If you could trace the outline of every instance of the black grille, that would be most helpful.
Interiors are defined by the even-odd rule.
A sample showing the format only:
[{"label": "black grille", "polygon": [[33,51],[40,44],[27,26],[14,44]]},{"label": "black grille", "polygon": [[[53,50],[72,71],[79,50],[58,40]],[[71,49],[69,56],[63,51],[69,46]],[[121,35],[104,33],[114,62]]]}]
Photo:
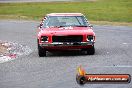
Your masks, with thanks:
[{"label": "black grille", "polygon": [[52,39],[53,42],[82,42],[83,38],[83,36],[81,35],[72,35],[68,36],[53,36]]}]

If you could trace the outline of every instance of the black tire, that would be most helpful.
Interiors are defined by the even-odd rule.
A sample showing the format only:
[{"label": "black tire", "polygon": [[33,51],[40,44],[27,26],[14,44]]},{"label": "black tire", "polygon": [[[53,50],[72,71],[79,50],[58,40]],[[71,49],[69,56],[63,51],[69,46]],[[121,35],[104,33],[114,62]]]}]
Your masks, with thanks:
[{"label": "black tire", "polygon": [[86,78],[83,76],[77,76],[76,79],[77,83],[81,85],[84,85],[86,82]]},{"label": "black tire", "polygon": [[94,55],[95,53],[95,49],[93,44],[92,48],[89,48],[85,51],[87,51],[87,55]]},{"label": "black tire", "polygon": [[[45,57],[46,56],[46,50],[39,45],[39,43],[37,42],[38,45],[38,55],[39,55],[39,57]],[[38,41],[38,40],[37,40]]]}]

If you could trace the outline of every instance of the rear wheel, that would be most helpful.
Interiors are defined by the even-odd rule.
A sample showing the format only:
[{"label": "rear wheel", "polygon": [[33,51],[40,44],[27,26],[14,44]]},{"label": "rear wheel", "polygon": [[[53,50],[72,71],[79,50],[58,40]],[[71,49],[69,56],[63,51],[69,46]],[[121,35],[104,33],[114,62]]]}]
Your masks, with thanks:
[{"label": "rear wheel", "polygon": [[[39,45],[39,42],[38,44],[38,53],[39,57],[42,57],[46,56],[46,50]],[[37,41],[38,41],[38,40],[37,39]]]},{"label": "rear wheel", "polygon": [[86,78],[82,76],[76,76],[76,80],[78,84],[83,85],[86,83]]}]

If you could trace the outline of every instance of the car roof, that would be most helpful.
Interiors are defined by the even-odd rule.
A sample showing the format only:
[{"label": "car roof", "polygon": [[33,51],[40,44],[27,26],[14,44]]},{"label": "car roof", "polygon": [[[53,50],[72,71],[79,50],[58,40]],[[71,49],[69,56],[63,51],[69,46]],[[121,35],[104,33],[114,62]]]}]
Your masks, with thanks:
[{"label": "car roof", "polygon": [[47,16],[83,16],[83,14],[81,13],[49,13],[51,14],[47,14]]}]

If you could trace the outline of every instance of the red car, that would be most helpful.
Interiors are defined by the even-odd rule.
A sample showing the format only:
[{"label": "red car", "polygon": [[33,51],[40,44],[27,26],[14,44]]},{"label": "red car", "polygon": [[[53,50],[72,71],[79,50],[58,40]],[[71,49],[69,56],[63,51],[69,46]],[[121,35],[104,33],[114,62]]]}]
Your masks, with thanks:
[{"label": "red car", "polygon": [[40,57],[45,56],[46,56],[46,51],[61,50],[80,50],[87,51],[87,54],[92,55],[95,53],[94,42],[95,44],[95,33],[93,32],[92,25],[89,24],[89,23],[83,14],[79,13],[51,13],[49,14],[48,14],[43,18],[41,23],[40,24],[38,28],[38,33],[37,37],[38,45],[38,53]]}]

